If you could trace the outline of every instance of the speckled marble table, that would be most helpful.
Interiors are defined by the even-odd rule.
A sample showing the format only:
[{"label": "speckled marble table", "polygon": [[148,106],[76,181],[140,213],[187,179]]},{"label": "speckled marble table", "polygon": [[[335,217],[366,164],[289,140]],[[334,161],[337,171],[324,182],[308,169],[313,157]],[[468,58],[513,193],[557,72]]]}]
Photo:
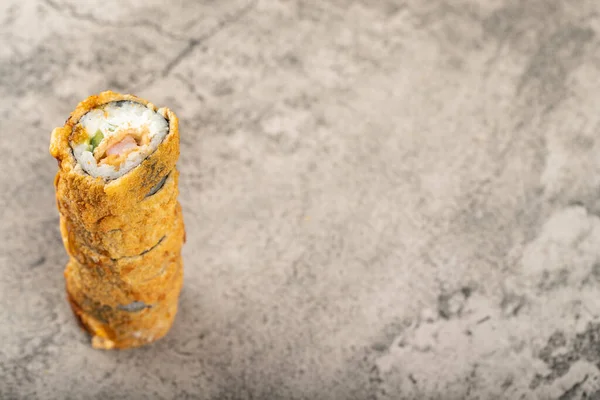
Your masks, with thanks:
[{"label": "speckled marble table", "polygon": [[[522,0],[300,1],[193,0],[163,1],[6,0],[0,3],[0,214],[0,399],[578,399],[600,397],[600,6],[597,1]],[[175,110],[182,120],[181,193],[189,239],[184,251],[186,278],[178,319],[168,337],[147,348],[121,352],[93,351],[66,304],[62,272],[67,258],[61,243],[52,183],[57,164],[48,154],[50,130],[62,123],[79,99],[108,88],[137,94]]]}]

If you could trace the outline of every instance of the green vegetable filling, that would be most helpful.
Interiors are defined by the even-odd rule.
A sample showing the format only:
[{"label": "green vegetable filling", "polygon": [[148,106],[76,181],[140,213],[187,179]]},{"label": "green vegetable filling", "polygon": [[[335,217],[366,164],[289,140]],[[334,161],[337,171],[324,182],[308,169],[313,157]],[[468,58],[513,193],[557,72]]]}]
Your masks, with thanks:
[{"label": "green vegetable filling", "polygon": [[90,151],[93,152],[94,150],[100,143],[104,137],[103,133],[99,130],[97,130],[95,134],[91,139],[90,144]]}]

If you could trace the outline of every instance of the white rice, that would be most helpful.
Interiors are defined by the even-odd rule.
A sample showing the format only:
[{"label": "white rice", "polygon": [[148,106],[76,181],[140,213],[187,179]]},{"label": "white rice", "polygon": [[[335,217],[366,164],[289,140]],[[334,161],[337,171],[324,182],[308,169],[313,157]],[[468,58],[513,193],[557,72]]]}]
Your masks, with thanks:
[{"label": "white rice", "polygon": [[[85,114],[78,123],[85,131],[88,139],[79,144],[70,142],[74,155],[82,169],[93,177],[99,177],[110,180],[119,178],[137,166],[146,158],[155,151],[168,133],[169,129],[168,122],[165,117],[165,109],[160,109],[156,112],[142,104],[130,101],[121,101],[108,103],[100,108],[94,109]],[[118,167],[108,164],[98,163],[90,150],[90,141],[99,129],[104,137],[100,143],[104,142],[117,135],[123,130],[130,129],[143,129],[148,128],[150,141],[147,145],[142,145],[135,151],[131,152],[123,162]]]}]

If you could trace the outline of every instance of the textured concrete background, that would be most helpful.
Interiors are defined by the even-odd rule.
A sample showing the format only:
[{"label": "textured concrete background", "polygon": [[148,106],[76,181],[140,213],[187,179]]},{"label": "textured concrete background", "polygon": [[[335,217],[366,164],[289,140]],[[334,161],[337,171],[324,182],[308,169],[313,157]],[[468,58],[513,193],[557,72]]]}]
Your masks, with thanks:
[{"label": "textured concrete background", "polygon": [[[597,1],[517,0],[362,0],[265,1],[230,0],[126,1],[8,0],[0,2],[0,189],[0,399],[376,399],[577,399],[600,397],[600,7]],[[186,280],[177,322],[166,339],[141,350],[118,352],[94,351],[75,322],[65,300],[62,272],[67,258],[60,239],[52,182],[57,165],[48,153],[50,130],[62,123],[79,100],[107,88],[137,94],[175,110],[182,120],[181,193],[188,233],[185,251]]]}]

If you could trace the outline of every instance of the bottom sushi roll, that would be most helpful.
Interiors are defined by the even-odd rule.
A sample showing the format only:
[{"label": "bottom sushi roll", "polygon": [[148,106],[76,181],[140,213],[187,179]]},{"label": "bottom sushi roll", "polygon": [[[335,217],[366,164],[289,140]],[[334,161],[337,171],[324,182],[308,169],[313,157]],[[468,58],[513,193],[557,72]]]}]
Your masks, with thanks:
[{"label": "bottom sushi roll", "polygon": [[113,282],[115,286],[98,294],[90,290],[92,286],[89,271],[86,267],[72,260],[65,270],[65,277],[67,284],[67,296],[72,309],[78,318],[82,327],[92,335],[92,346],[96,348],[105,349],[138,347],[152,342],[162,337],[168,332],[172,325],[177,312],[177,302],[183,281],[183,269],[180,262],[172,262],[161,277],[157,277],[154,282],[147,282],[143,290],[156,290],[155,299],[135,300],[144,297],[117,281]]},{"label": "bottom sushi roll", "polygon": [[183,270],[180,253],[185,236],[181,207],[177,206],[175,214],[175,222],[171,231],[149,251],[135,257],[126,257],[116,260],[98,254],[77,242],[77,237],[70,234],[68,226],[61,223],[63,238],[69,253],[73,255],[65,270],[65,276],[68,298],[72,308],[85,330],[92,335],[92,346],[103,349],[137,347],[151,342],[165,335],[171,326],[177,311],[177,303],[183,280]]}]

